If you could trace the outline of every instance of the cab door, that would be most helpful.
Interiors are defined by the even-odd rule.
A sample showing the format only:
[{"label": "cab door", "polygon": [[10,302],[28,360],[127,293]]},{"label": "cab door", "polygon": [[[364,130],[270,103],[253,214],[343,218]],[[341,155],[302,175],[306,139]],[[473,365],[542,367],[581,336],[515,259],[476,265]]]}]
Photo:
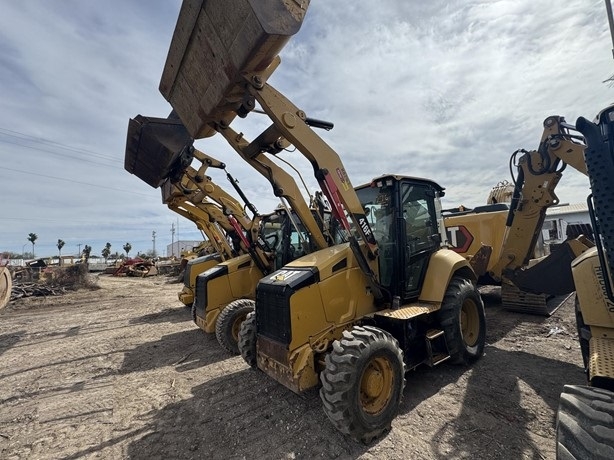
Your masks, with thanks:
[{"label": "cab door", "polygon": [[400,204],[402,215],[399,231],[403,237],[399,240],[405,245],[402,268],[404,272],[403,287],[403,299],[409,299],[418,297],[422,286],[426,270],[431,254],[439,248],[439,241],[435,205],[435,190],[427,184],[405,181],[401,183],[400,196]]}]

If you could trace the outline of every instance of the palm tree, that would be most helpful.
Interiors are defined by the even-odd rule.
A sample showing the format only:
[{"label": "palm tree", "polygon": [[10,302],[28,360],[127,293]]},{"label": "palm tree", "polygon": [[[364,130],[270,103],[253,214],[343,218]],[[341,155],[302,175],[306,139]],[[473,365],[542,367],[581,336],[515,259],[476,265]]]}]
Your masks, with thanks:
[{"label": "palm tree", "polygon": [[34,246],[35,242],[38,238],[37,234],[35,233],[29,233],[27,240],[31,242],[32,244],[32,258],[35,258],[34,253]]},{"label": "palm tree", "polygon": [[89,259],[92,248],[88,245],[85,245],[84,249],[83,250],[83,254],[85,257],[85,262],[87,263]]},{"label": "palm tree", "polygon": [[103,256],[105,260],[105,265],[107,262],[107,260],[111,253],[110,246],[111,248],[111,244],[110,243],[106,243],[106,244],[102,251],[101,250],[101,255]]},{"label": "palm tree", "polygon": [[65,244],[65,243],[62,239],[58,239],[57,243],[57,247],[59,252],[59,265],[61,265],[61,250]]},{"label": "palm tree", "polygon": [[131,244],[127,242],[123,247],[124,251],[125,251],[127,256],[132,248]]}]

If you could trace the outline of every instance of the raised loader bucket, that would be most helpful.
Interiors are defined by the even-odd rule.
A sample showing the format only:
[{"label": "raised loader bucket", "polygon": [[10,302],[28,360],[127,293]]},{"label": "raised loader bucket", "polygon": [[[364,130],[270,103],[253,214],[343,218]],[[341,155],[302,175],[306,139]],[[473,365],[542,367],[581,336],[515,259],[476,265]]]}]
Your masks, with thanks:
[{"label": "raised loader bucket", "polygon": [[12,288],[12,280],[10,271],[5,267],[0,267],[0,309],[6,306],[10,300]]},{"label": "raised loader bucket", "polygon": [[210,124],[218,122],[230,123],[244,102],[245,88],[245,74],[262,72],[267,69],[292,35],[298,33],[310,0],[184,0],[179,15],[159,87],[161,93],[172,106],[194,138],[208,137],[216,133]]},{"label": "raised loader bucket", "polygon": [[169,177],[179,177],[192,160],[192,146],[193,140],[180,120],[175,118],[156,118],[139,115],[129,121],[127,136],[124,169],[138,177],[151,186],[157,188]]}]

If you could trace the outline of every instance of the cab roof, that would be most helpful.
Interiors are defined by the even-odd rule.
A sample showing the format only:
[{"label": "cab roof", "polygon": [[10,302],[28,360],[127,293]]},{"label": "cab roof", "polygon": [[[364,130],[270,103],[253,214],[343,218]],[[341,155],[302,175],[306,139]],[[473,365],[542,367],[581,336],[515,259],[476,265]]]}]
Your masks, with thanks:
[{"label": "cab roof", "polygon": [[409,176],[390,174],[385,174],[374,178],[368,183],[356,187],[357,189],[366,187],[370,187],[374,183],[381,180],[390,179],[397,181],[406,180],[414,182],[425,184],[430,186],[437,190],[440,194],[440,196],[444,196],[444,192],[445,188],[441,186],[433,180],[414,176]]}]

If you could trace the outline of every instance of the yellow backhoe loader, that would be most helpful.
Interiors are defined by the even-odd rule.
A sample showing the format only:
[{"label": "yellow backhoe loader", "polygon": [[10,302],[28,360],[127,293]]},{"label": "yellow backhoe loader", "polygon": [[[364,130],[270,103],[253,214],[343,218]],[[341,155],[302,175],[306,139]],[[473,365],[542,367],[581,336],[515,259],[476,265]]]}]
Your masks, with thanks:
[{"label": "yellow backhoe loader", "polygon": [[506,309],[526,313],[549,315],[559,306],[559,302],[549,302],[550,298],[572,294],[575,290],[571,269],[571,262],[594,244],[583,236],[567,241],[549,256],[537,259],[534,255],[538,238],[541,231],[548,207],[558,204],[559,200],[554,192],[567,165],[587,175],[583,157],[584,148],[574,127],[565,122],[564,117],[552,116],[545,119],[543,125],[544,129],[538,148],[531,151],[519,150],[513,154],[510,163],[510,171],[517,170],[509,205],[503,203],[505,194],[510,192],[509,187],[498,187],[489,198],[492,204],[468,210],[457,210],[444,214],[448,240],[455,251],[467,258],[478,276],[480,284],[502,284],[502,304]]},{"label": "yellow backhoe loader", "polygon": [[[322,383],[321,395],[327,415],[338,429],[358,439],[368,441],[389,428],[402,396],[405,372],[422,364],[435,365],[448,360],[459,363],[471,363],[482,355],[485,337],[484,306],[474,283],[478,280],[467,259],[441,245],[445,236],[440,201],[444,189],[431,180],[387,174],[355,190],[338,155],[312,130],[310,119],[266,81],[280,61],[276,54],[301,24],[308,2],[233,2],[233,8],[215,0],[183,3],[160,88],[195,139],[219,133],[231,143],[244,143],[238,151],[248,158],[265,158],[263,153],[276,153],[291,144],[313,164],[314,174],[337,219],[344,242],[301,257],[261,279],[256,290],[255,312],[242,323],[239,343],[244,359],[298,393]],[[229,127],[235,116],[247,116],[258,104],[273,123],[250,143]]]},{"label": "yellow backhoe loader", "polygon": [[[179,209],[185,213],[198,213],[197,208],[203,208],[202,200],[208,198],[221,206],[231,227],[225,229],[235,240],[235,257],[226,257],[221,264],[212,255],[196,259],[189,264],[185,274],[184,288],[180,294],[181,301],[192,306],[192,313],[195,323],[207,333],[215,332],[219,342],[231,352],[238,353],[237,338],[238,328],[247,313],[253,310],[253,301],[258,280],[267,273],[301,255],[326,246],[332,240],[328,228],[330,219],[323,202],[317,194],[306,204],[293,178],[266,156],[252,153],[247,147],[249,143],[235,133],[229,142],[242,157],[271,182],[275,195],[282,199],[283,208],[261,217],[229,174],[228,178],[254,215],[252,221],[245,215],[240,205],[210,179],[204,172],[209,167],[224,169],[225,165],[193,147],[193,140],[179,120],[172,116],[165,120],[139,116],[130,121],[126,153],[126,169],[154,187],[162,183],[163,201],[182,205]],[[197,159],[201,166],[197,171],[189,165]],[[216,222],[224,224],[218,215]]]},{"label": "yellow backhoe loader", "polygon": [[[315,176],[330,205],[344,241],[296,259],[261,279],[256,290],[255,309],[240,326],[239,341],[240,352],[248,364],[258,368],[297,393],[318,386],[325,411],[334,426],[351,437],[367,442],[387,431],[396,413],[404,387],[406,371],[423,364],[433,366],[446,361],[467,365],[482,356],[485,338],[484,307],[476,286],[478,277],[469,260],[446,246],[448,238],[441,211],[442,187],[429,179],[385,174],[354,190],[339,156],[313,130],[309,118],[266,81],[281,61],[276,54],[300,27],[309,2],[234,0],[230,9],[226,2],[212,0],[184,1],[159,89],[196,139],[221,134],[247,159],[263,158],[265,153],[277,154],[291,144],[312,163]],[[519,162],[519,172],[542,177],[517,177],[517,187],[502,249],[493,266],[483,262],[482,272],[521,284],[533,277],[526,269],[544,207],[557,201],[549,182],[557,182],[562,163],[583,167],[574,154],[567,157],[563,151],[551,156],[557,145],[579,139],[554,135],[548,144]],[[229,127],[236,116],[248,117],[258,104],[273,123],[251,143]],[[588,359],[596,378],[606,365],[598,350],[608,333],[592,323]],[[531,223],[523,222],[522,210],[534,205],[538,215],[527,216]]]},{"label": "yellow backhoe loader", "polygon": [[[196,219],[197,225],[205,234],[216,253],[204,256],[190,261],[184,273],[184,286],[179,295],[179,300],[187,306],[192,306],[197,275],[214,266],[223,260],[228,260],[241,254],[249,252],[262,263],[266,263],[266,257],[260,248],[252,248],[245,239],[244,233],[257,231],[260,219],[254,207],[249,203],[231,175],[226,171],[227,177],[246,202],[254,217],[250,219],[239,202],[215,183],[206,173],[209,167],[225,170],[226,164],[192,147],[193,141],[180,121],[172,114],[168,119],[138,116],[130,120],[127,137],[125,160],[125,169],[136,175],[151,186],[161,188],[163,203],[176,212],[191,220]],[[200,165],[197,170],[190,165],[196,160]],[[232,248],[227,240],[227,236],[234,243]],[[224,229],[225,235],[221,233],[220,227]]]}]

